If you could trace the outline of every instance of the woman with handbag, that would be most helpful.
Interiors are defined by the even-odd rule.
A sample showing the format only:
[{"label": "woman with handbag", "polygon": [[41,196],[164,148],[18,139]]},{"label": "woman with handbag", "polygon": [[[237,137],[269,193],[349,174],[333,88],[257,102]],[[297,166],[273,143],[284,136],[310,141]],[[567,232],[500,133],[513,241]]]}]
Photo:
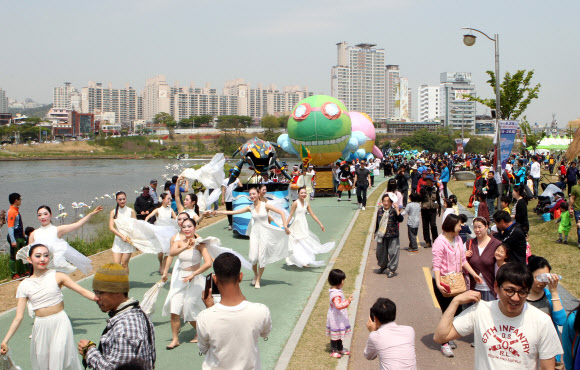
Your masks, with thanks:
[{"label": "woman with handbag", "polygon": [[[462,269],[466,270],[478,284],[482,284],[483,280],[473,269],[466,260],[465,249],[459,233],[461,229],[461,220],[459,216],[450,213],[446,218],[442,226],[442,234],[439,235],[433,244],[432,248],[433,276],[432,282],[435,295],[443,314],[455,296],[468,290],[463,276]],[[452,349],[456,348],[455,342],[451,342],[442,344],[441,349],[442,354],[447,357],[454,357]],[[455,316],[461,313],[461,309],[458,309]]]},{"label": "woman with handbag", "polygon": [[489,225],[487,220],[482,217],[477,217],[473,219],[473,227],[476,238],[470,239],[467,243],[466,258],[472,268],[483,280],[482,285],[470,279],[470,285],[469,289],[480,292],[482,301],[491,301],[497,299],[497,294],[494,290],[495,276],[495,267],[496,261],[495,256],[495,252],[498,246],[501,245],[501,241],[488,235],[487,230]]}]

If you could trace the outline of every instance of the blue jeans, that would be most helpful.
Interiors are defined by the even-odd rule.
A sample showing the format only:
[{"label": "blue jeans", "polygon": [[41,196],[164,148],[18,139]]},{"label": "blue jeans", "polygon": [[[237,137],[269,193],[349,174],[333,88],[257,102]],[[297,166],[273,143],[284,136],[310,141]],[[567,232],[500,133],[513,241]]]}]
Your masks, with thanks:
[{"label": "blue jeans", "polygon": [[[580,211],[578,211],[574,210],[574,216],[577,224],[580,217]],[[577,228],[578,242],[579,246],[580,244],[580,228]]]}]

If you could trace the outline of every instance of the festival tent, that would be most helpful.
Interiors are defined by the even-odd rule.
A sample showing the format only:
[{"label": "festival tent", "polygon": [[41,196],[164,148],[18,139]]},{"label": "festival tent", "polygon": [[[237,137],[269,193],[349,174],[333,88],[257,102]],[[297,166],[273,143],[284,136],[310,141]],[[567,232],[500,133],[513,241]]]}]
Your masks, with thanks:
[{"label": "festival tent", "polygon": [[[551,134],[549,137],[545,137],[541,140],[536,149],[538,150],[553,151],[560,151],[567,150],[572,140],[566,136],[562,137],[559,136],[555,137]],[[527,148],[529,150],[533,150],[532,145]]]}]

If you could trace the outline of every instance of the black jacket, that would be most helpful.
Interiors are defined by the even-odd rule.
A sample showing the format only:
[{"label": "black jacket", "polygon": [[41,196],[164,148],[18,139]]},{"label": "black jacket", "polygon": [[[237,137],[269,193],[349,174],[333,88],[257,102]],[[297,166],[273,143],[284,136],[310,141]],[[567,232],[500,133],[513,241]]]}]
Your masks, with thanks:
[{"label": "black jacket", "polygon": [[136,199],[134,207],[136,214],[136,218],[139,220],[144,220],[147,216],[149,214],[145,215],[141,215],[142,210],[143,211],[149,211],[150,214],[155,208],[156,208],[154,204],[153,198],[150,196],[144,197],[146,196],[141,195]]},{"label": "black jacket", "polygon": [[499,195],[497,182],[496,182],[495,178],[493,178],[487,180],[487,198],[492,199],[496,199]]},{"label": "black jacket", "polygon": [[397,180],[397,190],[401,192],[401,193],[404,192],[408,191],[409,187],[408,180],[404,174],[398,174],[395,177],[396,182]]},{"label": "black jacket", "polygon": [[526,264],[526,239],[525,234],[521,226],[515,221],[509,228],[501,232],[494,234],[494,237],[499,240],[508,245],[509,249],[510,247],[509,258],[508,256],[510,262],[517,262],[521,263]]}]

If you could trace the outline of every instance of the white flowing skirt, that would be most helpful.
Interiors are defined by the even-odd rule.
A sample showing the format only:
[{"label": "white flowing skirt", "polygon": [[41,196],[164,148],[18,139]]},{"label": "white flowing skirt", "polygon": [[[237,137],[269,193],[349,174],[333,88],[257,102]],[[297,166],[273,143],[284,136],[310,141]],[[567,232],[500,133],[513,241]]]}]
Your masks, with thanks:
[{"label": "white flowing skirt", "polygon": [[185,321],[196,321],[198,314],[206,308],[202,298],[202,295],[205,288],[205,277],[202,275],[198,275],[191,281],[187,283],[183,283],[183,279],[191,275],[193,271],[180,270],[177,274],[177,279],[172,283],[171,290],[168,296],[170,308],[170,313],[182,316]]},{"label": "white flowing skirt", "polygon": [[59,369],[70,370],[78,370],[82,369],[70,321],[64,310],[56,314],[45,317],[36,317],[33,327],[31,345],[31,363],[34,370],[40,369],[45,370]]},{"label": "white flowing skirt", "polygon": [[[78,269],[86,275],[90,274],[92,270],[92,260],[78,251],[68,244],[67,240],[61,239],[45,240],[39,239],[33,244],[42,244],[47,246],[51,255],[51,259],[47,268],[68,274],[72,273]],[[20,249],[17,254],[16,258],[21,260],[25,263],[28,263],[27,259],[31,244]]]},{"label": "white flowing skirt", "polygon": [[291,250],[289,250],[288,237],[284,230],[269,224],[254,222],[250,234],[250,244],[248,261],[253,265],[257,264],[261,267],[265,267],[267,265],[278,261],[284,259],[290,255]]},{"label": "white flowing skirt", "polygon": [[152,254],[163,253],[168,253],[170,248],[170,240],[179,230],[174,226],[161,226],[153,225],[145,221],[131,218],[124,218],[120,219],[116,219],[115,223],[119,231],[130,238],[131,243],[124,242],[116,235],[112,250],[114,253],[133,253],[137,249],[144,253]]},{"label": "white flowing skirt", "polygon": [[293,236],[291,231],[289,238],[289,244],[292,250],[292,255],[285,259],[288,265],[295,265],[299,267],[304,267],[305,265],[314,266],[320,266],[325,263],[322,261],[316,261],[316,254],[320,254],[327,253],[335,247],[335,242],[330,242],[322,244],[317,236],[313,233],[309,231],[307,236],[302,238],[297,238]]}]

